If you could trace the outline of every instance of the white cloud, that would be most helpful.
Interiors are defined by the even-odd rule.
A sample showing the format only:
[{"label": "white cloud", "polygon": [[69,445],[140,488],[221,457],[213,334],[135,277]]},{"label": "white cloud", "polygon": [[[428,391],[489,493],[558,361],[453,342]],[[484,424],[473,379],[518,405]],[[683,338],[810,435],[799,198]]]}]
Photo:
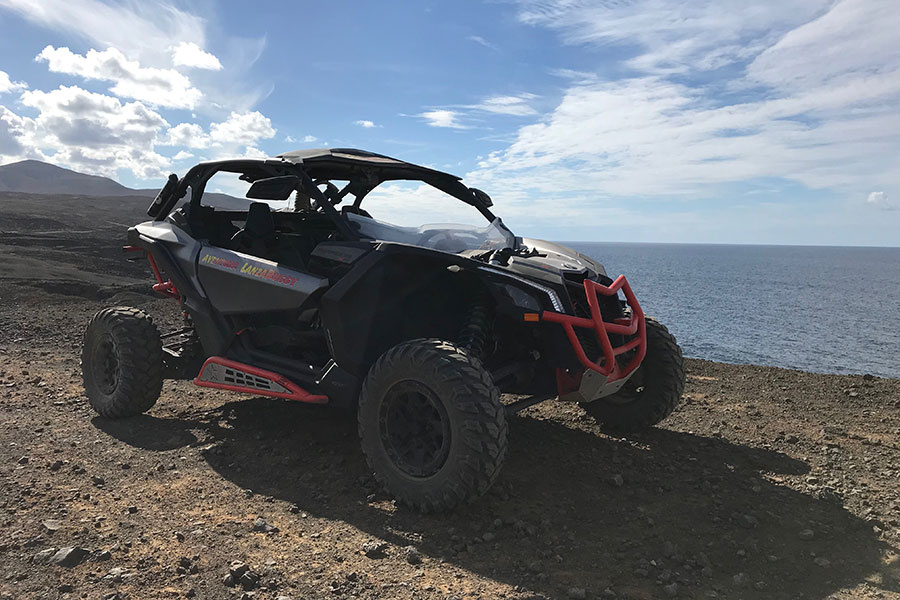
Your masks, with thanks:
[{"label": "white cloud", "polygon": [[71,33],[105,48],[114,47],[132,57],[139,55],[143,58],[157,57],[161,65],[163,59],[168,60],[168,48],[183,40],[191,39],[203,46],[205,29],[204,20],[200,17],[180,10],[171,4],[161,4],[157,2],[135,2],[109,3],[98,0],[0,0],[0,6],[13,10],[32,22],[52,29]]},{"label": "white cloud", "polygon": [[230,143],[251,146],[260,140],[274,137],[276,130],[272,127],[270,119],[257,111],[232,112],[224,122],[213,123],[210,127],[210,138],[213,142],[224,143]]},{"label": "white cloud", "polygon": [[4,71],[0,70],[0,94],[7,93],[11,93],[22,90],[27,89],[28,85],[23,82],[16,82],[11,80],[8,74]]},{"label": "white cloud", "polygon": [[497,51],[500,48],[495,44],[478,35],[469,35],[466,39],[482,46],[489,49]]},{"label": "white cloud", "polygon": [[468,128],[458,122],[459,112],[445,109],[437,109],[424,112],[416,116],[424,119],[429,126],[446,128],[463,129]]},{"label": "white cloud", "polygon": [[261,159],[268,158],[270,155],[257,148],[253,146],[247,146],[242,156],[242,157],[246,158]]},{"label": "white cloud", "polygon": [[57,48],[47,45],[35,59],[40,62],[48,62],[49,71],[79,76],[88,79],[110,81],[114,82],[111,92],[120,97],[131,98],[155,105],[172,108],[193,108],[202,96],[201,92],[193,86],[186,76],[172,69],[163,69],[143,67],[136,61],[129,60],[122,52],[115,48],[110,48],[104,51],[90,50],[84,55],[74,53],[66,47]]},{"label": "white cloud", "polygon": [[169,48],[172,53],[173,65],[178,66],[210,70],[221,70],[223,67],[218,58],[213,54],[204,50],[194,42],[181,42],[177,45]]},{"label": "white cloud", "polygon": [[495,96],[485,98],[481,103],[467,107],[468,108],[490,113],[515,116],[528,116],[537,114],[537,111],[527,103],[537,97],[533,94],[524,93],[517,95]]},{"label": "white cloud", "polygon": [[12,160],[26,157],[35,153],[33,149],[27,148],[22,142],[23,138],[33,134],[34,126],[33,120],[21,117],[3,106],[0,106],[0,163],[10,162]]},{"label": "white cloud", "polygon": [[882,191],[876,191],[869,194],[867,198],[867,204],[878,209],[891,211],[896,210],[900,210],[900,201],[892,200]]},{"label": "white cloud", "polygon": [[373,121],[367,120],[356,120],[358,121],[354,121],[354,124],[364,128],[372,128],[376,127],[375,123]]},{"label": "white cloud", "polygon": [[203,127],[195,123],[181,123],[168,129],[161,143],[172,146],[185,146],[191,148],[205,148],[211,145],[211,141],[209,135],[204,131]]},{"label": "white cloud", "polygon": [[87,172],[114,175],[117,169],[127,169],[142,178],[159,176],[170,160],[153,151],[159,132],[169,125],[163,117],[140,102],[123,103],[117,98],[90,92],[75,86],[61,88],[47,92],[36,90],[24,92],[21,97],[21,104],[38,112],[35,118],[20,116],[3,107],[1,119],[13,144],[0,142],[5,148],[3,154],[43,158]]},{"label": "white cloud", "polygon": [[[829,8],[790,0],[777,6],[757,3],[679,3],[663,1],[611,4],[607,8],[571,2],[524,2],[522,20],[559,29],[567,42],[604,46],[617,42],[636,44],[644,51],[625,57],[629,68],[638,70],[629,78],[615,81],[575,77],[554,110],[517,131],[512,142],[486,159],[467,177],[487,189],[500,190],[513,200],[551,193],[558,199],[665,196],[720,197],[724,185],[778,178],[797,182],[805,187],[839,192],[849,199],[878,186],[895,197],[900,194],[900,137],[900,48],[894,37],[900,26],[900,14],[893,0],[842,0]],[[689,77],[717,66],[732,65],[713,80]]]},{"label": "white cloud", "polygon": [[172,158],[176,161],[185,160],[194,157],[193,153],[183,150],[181,150],[175,154]]},{"label": "white cloud", "polygon": [[290,143],[296,143],[301,140],[303,143],[312,143],[318,141],[318,138],[312,135],[306,135],[300,140],[290,135],[287,135],[284,140],[285,142]]},{"label": "white cloud", "polygon": [[694,0],[687,2],[668,0],[646,0],[626,3],[612,2],[573,2],[569,0],[519,0],[519,19],[526,24],[549,27],[560,32],[564,42],[575,45],[586,44],[603,47],[616,43],[623,43],[640,49],[626,62],[630,67],[660,73],[715,69],[752,56],[790,30],[819,15],[832,4],[831,0],[784,0],[777,2],[745,2],[741,0]]}]

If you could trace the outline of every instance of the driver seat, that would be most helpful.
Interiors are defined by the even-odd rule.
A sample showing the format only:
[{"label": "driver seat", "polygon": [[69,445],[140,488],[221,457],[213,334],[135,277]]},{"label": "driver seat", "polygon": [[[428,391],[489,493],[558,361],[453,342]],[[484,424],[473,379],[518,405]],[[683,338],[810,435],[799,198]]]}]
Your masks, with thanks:
[{"label": "driver seat", "polygon": [[269,204],[260,202],[252,202],[249,207],[244,227],[233,235],[231,239],[231,249],[241,251],[262,258],[270,258],[276,242],[276,231],[274,219]]}]

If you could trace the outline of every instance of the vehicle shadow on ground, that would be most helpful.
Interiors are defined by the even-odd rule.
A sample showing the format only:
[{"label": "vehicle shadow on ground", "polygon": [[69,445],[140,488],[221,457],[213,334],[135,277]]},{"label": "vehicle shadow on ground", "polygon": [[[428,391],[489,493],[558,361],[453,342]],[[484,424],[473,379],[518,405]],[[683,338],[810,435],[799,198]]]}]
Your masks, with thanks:
[{"label": "vehicle shadow on ground", "polygon": [[[871,525],[847,512],[837,500],[816,498],[779,484],[778,476],[807,473],[808,465],[784,454],[693,434],[657,428],[628,441],[606,437],[554,419],[512,417],[508,460],[497,484],[488,496],[451,514],[423,515],[400,508],[394,510],[383,493],[378,492],[362,457],[352,417],[277,399],[254,398],[226,404],[195,419],[170,419],[147,416],[124,422],[94,421],[105,432],[136,447],[158,449],[152,440],[182,440],[187,444],[204,444],[206,461],[224,478],[243,488],[290,502],[311,515],[341,520],[399,547],[415,544],[424,555],[442,559],[485,577],[553,597],[565,597],[573,587],[586,588],[588,596],[600,597],[608,587],[621,597],[664,597],[666,585],[680,597],[701,597],[713,590],[721,597],[764,598],[824,597],[842,588],[855,586],[880,569],[882,553],[888,548],[873,531]],[[185,434],[190,429],[202,438],[192,442]]]}]

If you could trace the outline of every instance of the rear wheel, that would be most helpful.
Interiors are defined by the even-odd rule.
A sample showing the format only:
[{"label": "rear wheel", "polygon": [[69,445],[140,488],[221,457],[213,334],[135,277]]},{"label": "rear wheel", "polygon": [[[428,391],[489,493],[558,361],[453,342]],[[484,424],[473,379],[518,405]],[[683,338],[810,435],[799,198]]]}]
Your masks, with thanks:
[{"label": "rear wheel", "polygon": [[682,352],[675,339],[666,327],[651,317],[646,317],[647,353],[640,367],[616,394],[581,405],[600,424],[602,429],[612,432],[637,432],[656,425],[672,413],[681,397],[685,381],[685,373]]},{"label": "rear wheel", "polygon": [[496,479],[505,456],[507,440],[507,424],[497,388],[478,360],[468,356],[465,351],[449,342],[430,339],[420,339],[400,344],[389,350],[372,366],[364,383],[359,403],[358,422],[363,451],[376,478],[398,501],[424,512],[446,510],[482,495]]},{"label": "rear wheel", "polygon": [[149,316],[139,309],[126,307],[115,307],[101,310],[91,319],[84,336],[82,355],[82,374],[85,391],[91,405],[97,413],[105,417],[117,418],[137,415],[148,410],[154,405],[160,394],[163,380],[163,354],[159,332]]}]

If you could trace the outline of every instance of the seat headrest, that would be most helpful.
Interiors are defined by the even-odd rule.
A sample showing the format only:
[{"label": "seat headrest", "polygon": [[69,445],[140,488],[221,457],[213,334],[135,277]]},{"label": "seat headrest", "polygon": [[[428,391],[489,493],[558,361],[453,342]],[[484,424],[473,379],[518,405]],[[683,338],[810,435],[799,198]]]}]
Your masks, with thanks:
[{"label": "seat headrest", "polygon": [[249,236],[259,238],[271,235],[275,232],[275,226],[274,221],[269,204],[258,202],[254,202],[250,204],[245,225],[244,230]]}]

